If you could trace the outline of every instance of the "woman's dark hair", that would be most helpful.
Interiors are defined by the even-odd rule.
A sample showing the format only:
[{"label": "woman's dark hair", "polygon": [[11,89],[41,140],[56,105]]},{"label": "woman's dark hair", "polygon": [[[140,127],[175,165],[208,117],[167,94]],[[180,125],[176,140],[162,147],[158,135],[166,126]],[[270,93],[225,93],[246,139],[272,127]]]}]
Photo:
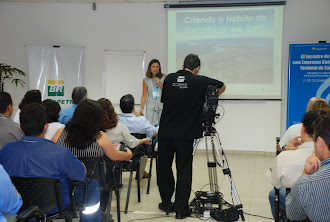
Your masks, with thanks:
[{"label": "woman's dark hair", "polygon": [[101,110],[100,106],[97,102],[93,100],[87,99],[79,103],[75,110],[74,114],[72,118],[66,125],[65,129],[67,133],[66,142],[73,147],[75,147],[78,149],[84,149],[90,145],[91,143],[95,141],[96,137],[100,133],[99,127],[101,116]]},{"label": "woman's dark hair", "polygon": [[41,104],[42,100],[41,93],[39,90],[35,89],[36,90],[31,90],[27,91],[22,100],[20,104],[19,105],[19,109],[23,110],[21,109],[28,104],[33,103],[37,103]]},{"label": "woman's dark hair", "polygon": [[159,60],[155,59],[152,59],[149,63],[146,73],[146,77],[151,78],[153,77],[151,72],[151,68],[152,64],[157,63],[158,63],[159,67],[159,77],[157,78],[161,79],[163,75],[161,71],[161,66]]},{"label": "woman's dark hair", "polygon": [[50,99],[47,99],[42,102],[42,105],[44,105],[47,111],[47,123],[58,122],[59,116],[59,114],[61,110],[61,108],[58,102],[54,101]]},{"label": "woman's dark hair", "polygon": [[100,130],[104,131],[104,132],[109,129],[111,129],[117,126],[118,122],[118,120],[117,113],[116,113],[112,104],[109,99],[104,98],[102,98],[98,100],[97,101],[101,107],[102,115],[100,123]]}]

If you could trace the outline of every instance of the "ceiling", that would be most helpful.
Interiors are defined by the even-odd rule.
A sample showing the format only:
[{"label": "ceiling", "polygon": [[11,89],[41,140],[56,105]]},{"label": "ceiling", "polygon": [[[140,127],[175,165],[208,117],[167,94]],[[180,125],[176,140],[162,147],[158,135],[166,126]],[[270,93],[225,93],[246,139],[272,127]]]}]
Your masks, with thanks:
[{"label": "ceiling", "polygon": [[[0,2],[40,2],[66,3],[107,3],[143,3],[162,2],[180,2],[176,0],[135,0],[0,0]],[[180,0],[183,1],[188,1],[195,2],[198,0]]]},{"label": "ceiling", "polygon": [[260,2],[265,3],[284,2],[287,0],[178,0],[125,0],[0,0],[0,2],[30,2],[43,3],[47,2],[52,3],[144,3],[163,2],[169,4],[173,4],[177,5],[184,4],[182,5],[189,4],[203,4],[201,5],[208,4],[224,4],[228,6],[228,5],[237,4],[241,5],[244,4],[250,5],[252,3],[256,3]]}]

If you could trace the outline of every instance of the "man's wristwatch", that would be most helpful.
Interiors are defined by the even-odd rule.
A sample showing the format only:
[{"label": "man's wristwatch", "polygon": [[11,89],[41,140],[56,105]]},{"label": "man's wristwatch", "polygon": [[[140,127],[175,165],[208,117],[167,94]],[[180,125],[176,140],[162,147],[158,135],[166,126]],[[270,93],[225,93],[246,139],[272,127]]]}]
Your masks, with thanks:
[{"label": "man's wristwatch", "polygon": [[282,146],[282,151],[286,151],[286,150],[285,146]]}]

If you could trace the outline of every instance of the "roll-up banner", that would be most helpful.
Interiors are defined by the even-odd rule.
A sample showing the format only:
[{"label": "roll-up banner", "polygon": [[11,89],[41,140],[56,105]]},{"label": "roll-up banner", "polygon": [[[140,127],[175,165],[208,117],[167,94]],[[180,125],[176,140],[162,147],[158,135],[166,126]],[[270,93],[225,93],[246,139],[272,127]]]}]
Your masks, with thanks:
[{"label": "roll-up banner", "polygon": [[296,123],[300,123],[305,112],[308,101],[312,97],[320,97],[326,99],[329,103],[330,95],[330,44],[326,43],[321,43],[317,44],[290,44],[289,49],[289,59],[288,82],[287,116],[287,128]]},{"label": "roll-up banner", "polygon": [[83,73],[84,68],[83,59],[83,47],[74,47],[52,46],[27,46],[27,52],[29,72],[29,81],[30,89],[39,89],[41,92],[43,100],[47,99],[51,99],[56,101],[64,108],[72,105],[73,103],[71,96],[73,88],[77,86],[82,86],[83,82]]}]

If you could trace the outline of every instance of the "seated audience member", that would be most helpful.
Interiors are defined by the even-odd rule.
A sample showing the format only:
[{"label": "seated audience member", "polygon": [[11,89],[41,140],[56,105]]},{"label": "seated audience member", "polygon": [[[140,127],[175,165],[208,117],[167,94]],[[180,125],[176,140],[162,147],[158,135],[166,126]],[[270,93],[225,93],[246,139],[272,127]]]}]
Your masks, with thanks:
[{"label": "seated audience member", "polygon": [[23,109],[23,107],[31,103],[39,103],[39,105],[42,101],[42,99],[41,92],[39,90],[35,89],[33,90],[31,90],[27,91],[22,100],[20,104],[19,105],[19,109],[16,113],[14,119],[14,120],[16,123],[20,123],[20,118],[19,118],[21,110]]},{"label": "seated audience member", "polygon": [[119,121],[125,124],[128,128],[131,134],[132,133],[146,134],[147,137],[154,137],[157,135],[157,131],[155,127],[143,116],[140,116],[139,111],[138,113],[135,109],[134,103],[135,103],[133,96],[130,94],[128,94],[123,96],[120,100],[120,106],[122,113],[123,114],[119,117]]},{"label": "seated audience member", "polygon": [[[70,181],[83,181],[86,177],[84,165],[67,149],[52,142],[44,138],[46,132],[48,127],[47,120],[47,112],[42,104],[32,103],[25,106],[22,110],[20,116],[20,126],[25,134],[22,140],[5,145],[0,152],[0,162],[6,170],[10,176],[23,177],[40,177],[60,179],[61,183],[62,199],[64,208],[70,207]],[[91,211],[89,210],[99,203],[100,197],[98,183],[92,180],[87,193],[87,201],[86,214],[84,214],[84,221],[91,221],[89,222],[100,221],[100,212],[97,216],[97,210]],[[78,203],[82,201],[83,193],[83,183],[76,188],[75,197]],[[46,214],[55,213],[58,209],[53,209]]]},{"label": "seated audience member", "polygon": [[[135,102],[133,96],[130,94],[128,94],[123,96],[120,100],[120,106],[122,113],[123,114],[119,117],[119,121],[125,124],[128,128],[130,132],[131,133],[146,134],[147,137],[156,137],[157,135],[157,130],[145,117],[140,115],[140,113],[135,110],[135,105],[134,107]],[[144,178],[148,178],[149,174],[145,171],[144,170],[143,177]]]},{"label": "seated audience member", "polygon": [[12,183],[10,178],[6,171],[4,169],[2,165],[0,163],[0,221],[3,222],[12,222],[16,221],[16,214],[22,205],[22,199],[21,197]]},{"label": "seated audience member", "polygon": [[[132,152],[127,148],[125,148],[126,152],[121,152],[114,148],[111,142],[104,132],[100,131],[100,122],[102,114],[100,105],[96,101],[87,99],[81,102],[77,107],[72,118],[66,125],[65,129],[59,129],[55,134],[52,140],[53,142],[57,142],[58,144],[68,148],[75,156],[80,157],[102,157],[105,155],[112,160],[129,160],[132,156]],[[103,213],[103,217],[105,216]]]},{"label": "seated audience member", "polygon": [[121,152],[114,148],[111,142],[104,132],[100,131],[101,110],[100,106],[96,101],[87,99],[81,102],[77,107],[71,120],[69,121],[64,129],[60,129],[57,131],[51,141],[58,143],[58,144],[68,148],[74,154],[78,157],[101,157],[105,155],[112,160],[129,160],[132,156],[131,151],[127,148],[125,148],[126,152]]},{"label": "seated audience member", "polygon": [[[301,135],[301,141],[297,141],[298,137],[296,137],[286,146],[295,146],[296,148],[292,150],[283,151],[274,159],[270,168],[267,172],[266,175],[271,184],[278,189],[280,189],[280,212],[285,216],[285,200],[286,192],[285,188],[291,188],[301,175],[303,171],[305,162],[307,158],[311,155],[314,149],[314,138],[313,140],[314,129],[313,128],[315,123],[319,120],[321,116],[326,114],[326,112],[321,110],[316,111],[311,111],[305,114],[302,120]],[[274,216],[275,192],[273,188],[269,195],[269,200],[271,207],[272,212]]]},{"label": "seated audience member", "polygon": [[[140,144],[144,143],[151,146],[152,140],[148,138],[140,139],[140,140],[131,135],[126,125],[118,121],[117,113],[116,113],[112,104],[107,98],[102,98],[97,101],[101,108],[102,112],[102,116],[100,124],[100,130],[104,132],[109,137],[110,141],[114,144],[118,144],[124,142],[128,147],[133,148]],[[105,192],[100,194],[102,195],[101,199],[101,205],[102,211],[105,211],[108,199],[109,192]],[[105,204],[102,203],[104,200]],[[103,197],[105,199],[102,201]],[[122,186],[121,184],[118,186]]]},{"label": "seated audience member", "polygon": [[66,126],[58,122],[59,116],[61,109],[60,105],[56,102],[50,99],[47,99],[42,102],[43,103],[41,104],[45,106],[47,113],[47,118],[48,128],[46,133],[45,136],[46,139],[51,140],[54,135],[57,131],[58,129],[63,128]]},{"label": "seated audience member", "polygon": [[8,143],[18,141],[23,137],[23,133],[19,128],[19,124],[15,123],[10,117],[12,114],[13,110],[13,106],[12,99],[9,93],[4,92],[0,92],[0,149],[5,145]]},{"label": "seated audience member", "polygon": [[138,139],[131,135],[129,130],[126,125],[121,122],[118,122],[118,118],[116,113],[112,104],[109,100],[105,98],[102,98],[97,101],[100,104],[102,112],[102,117],[100,125],[100,129],[107,135],[113,144],[124,142],[128,147],[133,148],[143,143],[149,145],[151,145],[152,140],[148,138],[140,139]]},{"label": "seated audience member", "polygon": [[330,196],[329,192],[330,182],[330,115],[322,116],[321,119],[316,125],[314,129],[314,139],[315,143],[314,148],[314,154],[307,159],[305,165],[302,175],[294,185],[286,199],[286,210],[287,216],[290,220],[299,221],[307,217],[312,221],[317,222],[326,222],[330,221]]},{"label": "seated audience member", "polygon": [[[286,147],[293,138],[297,136],[300,136],[300,133],[302,124],[301,123],[299,124],[295,124],[289,127],[281,139],[278,146],[278,151],[279,151],[284,148],[285,149],[289,149],[293,147]],[[323,98],[317,97],[312,97],[309,101],[306,108],[306,113],[310,111],[321,110],[328,112],[330,111],[330,107],[328,103]]]},{"label": "seated audience member", "polygon": [[70,121],[78,104],[82,101],[87,99],[87,90],[85,87],[81,86],[77,87],[75,87],[72,92],[72,99],[74,104],[70,107],[65,108],[61,111],[60,115],[59,120],[60,123],[66,125],[66,123]]}]

